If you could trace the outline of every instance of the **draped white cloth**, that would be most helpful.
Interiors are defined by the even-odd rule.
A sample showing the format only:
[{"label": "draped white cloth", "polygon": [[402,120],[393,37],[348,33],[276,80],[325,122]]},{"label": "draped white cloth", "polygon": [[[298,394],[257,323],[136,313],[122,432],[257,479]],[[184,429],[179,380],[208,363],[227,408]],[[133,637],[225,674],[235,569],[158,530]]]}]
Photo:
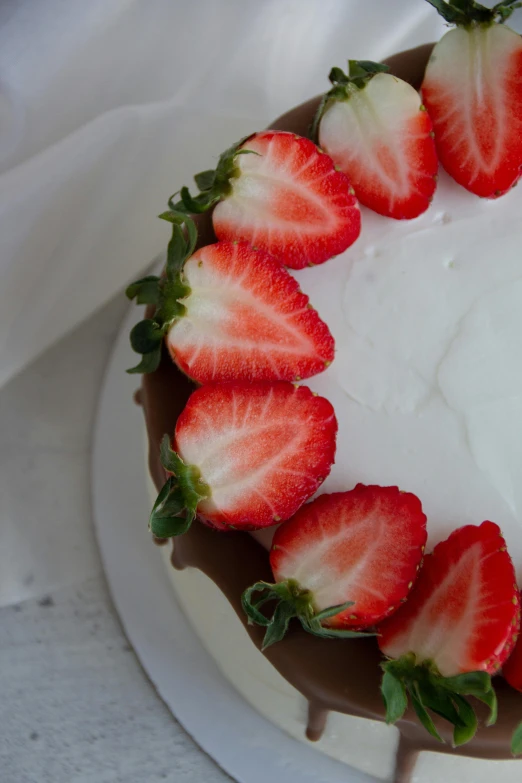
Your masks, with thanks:
[{"label": "draped white cloth", "polygon": [[156,218],[171,193],[190,181],[193,173],[213,166],[220,151],[242,136],[265,126],[280,113],[327,88],[330,66],[344,66],[348,57],[379,60],[393,52],[438,38],[445,28],[434,9],[420,0],[88,0],[2,0],[0,14],[0,384],[111,297],[142,270],[166,245],[169,228]]}]

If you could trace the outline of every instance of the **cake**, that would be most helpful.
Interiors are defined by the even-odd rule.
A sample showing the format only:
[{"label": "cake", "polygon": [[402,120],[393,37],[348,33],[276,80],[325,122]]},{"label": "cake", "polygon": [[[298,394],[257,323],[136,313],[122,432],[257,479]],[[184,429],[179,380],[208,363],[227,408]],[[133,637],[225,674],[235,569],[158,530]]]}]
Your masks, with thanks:
[{"label": "cake", "polygon": [[[429,209],[413,221],[393,221],[362,207],[363,232],[355,244],[327,263],[294,272],[303,293],[308,294],[336,340],[336,359],[325,371],[305,380],[306,385],[333,404],[339,424],[336,459],[320,493],[344,491],[359,483],[397,486],[420,497],[429,522],[428,551],[457,527],[492,519],[500,525],[520,578],[522,565],[522,488],[517,480],[522,472],[522,364],[522,255],[521,192],[515,189],[496,201],[480,200],[462,188],[441,169],[436,193]],[[266,550],[273,531],[217,533],[197,521],[165,551],[174,587],[184,610],[207,647],[229,679],[257,709],[282,728],[298,736],[302,698],[309,703],[306,737],[317,741],[325,729],[328,712],[383,721],[385,713],[379,688],[381,655],[373,638],[335,641],[313,637],[297,626],[281,641],[261,652],[263,629],[248,623],[240,602],[243,591],[257,581],[273,581]],[[139,394],[148,430],[150,473],[158,491],[166,480],[158,454],[163,433],[171,433],[194,387],[164,352],[157,370],[144,376]],[[500,705],[498,723],[477,733],[458,753],[487,758],[510,758],[510,738],[522,715],[522,698],[499,678],[497,688]],[[411,711],[400,722],[397,780],[402,780],[414,754],[423,749],[446,751],[420,725]],[[419,88],[431,47],[421,47],[388,60],[392,72]],[[353,762],[354,742],[342,753],[350,731],[364,749],[364,731],[352,722],[343,723],[334,717],[336,736],[323,747],[331,756]],[[273,128],[305,136],[320,101],[315,98],[276,121]],[[397,734],[374,723],[368,737],[378,740],[383,758],[396,752]],[[215,242],[208,214],[198,218],[199,245]],[[386,768],[368,770],[386,777]],[[447,740],[447,729],[438,729]]]}]

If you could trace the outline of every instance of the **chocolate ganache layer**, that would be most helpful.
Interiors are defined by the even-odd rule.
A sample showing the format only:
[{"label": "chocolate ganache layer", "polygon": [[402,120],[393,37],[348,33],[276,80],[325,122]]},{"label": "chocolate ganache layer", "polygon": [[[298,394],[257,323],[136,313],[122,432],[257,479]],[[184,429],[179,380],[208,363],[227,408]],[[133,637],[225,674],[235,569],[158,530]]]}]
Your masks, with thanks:
[{"label": "chocolate ganache layer", "polygon": [[[374,639],[330,640],[308,635],[296,622],[283,640],[265,650],[263,654],[285,679],[309,701],[309,720],[305,735],[312,740],[319,739],[324,728],[329,710],[384,721],[384,707],[380,690],[382,656]],[[272,581],[267,551],[248,534],[239,532],[224,533],[215,531],[196,521],[188,532],[173,542],[172,564],[175,568],[195,567],[205,573],[225,595],[245,627],[254,645],[260,650],[265,629],[248,625],[240,604],[242,592],[253,583],[261,580]],[[450,727],[442,721],[435,722],[447,744],[441,745],[428,734],[410,710],[397,725],[401,736],[397,758],[396,781],[407,781],[416,755],[421,749],[487,758],[510,758],[511,733],[522,718],[522,696],[511,688],[499,677],[495,681],[499,704],[499,718],[494,726],[486,728],[483,724],[472,741],[463,747],[452,749]],[[195,386],[178,370],[164,349],[160,366],[154,373],[144,376],[136,400],[143,406],[149,441],[149,468],[158,490],[167,478],[159,460],[159,444],[164,433],[173,434],[177,418]],[[426,45],[399,54],[386,61],[392,73],[419,88],[432,46]],[[289,112],[273,123],[272,128],[306,135],[320,99],[315,98]],[[212,230],[210,214],[197,216],[200,247],[215,241]],[[477,702],[477,715],[486,716],[484,711]]]}]

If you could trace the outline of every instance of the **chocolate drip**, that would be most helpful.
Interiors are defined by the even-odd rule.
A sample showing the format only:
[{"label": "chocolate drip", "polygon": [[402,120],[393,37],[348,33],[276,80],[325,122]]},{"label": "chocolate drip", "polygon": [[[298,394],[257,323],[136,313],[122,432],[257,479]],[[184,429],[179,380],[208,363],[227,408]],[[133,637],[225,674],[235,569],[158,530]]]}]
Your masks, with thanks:
[{"label": "chocolate drip", "polygon": [[171,556],[170,560],[172,565],[175,569],[180,571],[185,569],[186,565],[183,559],[180,549],[179,542],[173,541]]},{"label": "chocolate drip", "polygon": [[[285,638],[262,652],[280,674],[309,701],[307,736],[313,740],[319,739],[324,728],[328,712],[332,711],[384,721],[384,709],[380,691],[380,664],[382,657],[374,638],[330,641],[307,634],[298,624],[294,624]],[[247,625],[241,606],[241,595],[246,587],[257,581],[272,579],[267,552],[247,533],[222,533],[208,528],[196,521],[188,532],[175,541],[172,557],[173,566],[178,569],[191,565],[205,573],[226,596],[256,646],[260,650],[264,629]],[[441,745],[422,728],[410,709],[398,725],[401,735],[397,759],[395,783],[408,783],[418,751],[426,750],[489,758],[510,758],[510,740],[513,730],[522,718],[522,697],[498,678],[496,684],[499,701],[499,718],[494,727],[483,727],[484,713],[477,704],[477,712],[482,718],[481,727],[472,742],[453,751],[449,726],[439,719],[434,722],[447,744]],[[177,418],[194,387],[190,381],[178,370],[164,350],[161,365],[155,373],[143,376],[141,398],[149,436],[149,468],[158,489],[165,482],[165,474],[159,460],[159,445],[164,432],[173,433]],[[393,57],[388,62],[392,72],[419,88],[431,48],[429,44]],[[305,135],[320,100],[315,98],[283,116],[273,124],[273,128]],[[197,217],[201,246],[215,241],[209,213]]]},{"label": "chocolate drip", "polygon": [[396,756],[396,762],[393,779],[394,783],[411,783],[412,779],[412,775],[417,759],[419,752],[418,744],[412,741],[406,734],[401,731]]},{"label": "chocolate drip", "polygon": [[308,740],[315,742],[321,738],[324,732],[326,725],[329,712],[329,709],[324,707],[322,704],[310,701],[308,705],[308,715],[306,731],[306,736]]}]

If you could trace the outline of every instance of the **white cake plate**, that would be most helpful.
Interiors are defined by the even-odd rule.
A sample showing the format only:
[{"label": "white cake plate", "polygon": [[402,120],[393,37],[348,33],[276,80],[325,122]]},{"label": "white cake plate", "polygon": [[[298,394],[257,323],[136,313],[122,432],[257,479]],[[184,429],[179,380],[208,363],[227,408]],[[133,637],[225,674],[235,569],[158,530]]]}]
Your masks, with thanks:
[{"label": "white cake plate", "polygon": [[[127,636],[158,694],[199,745],[230,775],[240,783],[367,783],[374,779],[284,734],[260,715],[233,689],[201,644],[178,605],[158,548],[153,546],[147,528],[149,509],[142,410],[131,400],[139,379],[124,372],[137,361],[127,338],[131,327],[138,319],[138,310],[133,306],[123,323],[107,368],[101,391],[94,433],[92,473],[92,507],[101,555],[112,596]],[[419,758],[414,774],[415,783],[437,783],[457,780],[461,783],[520,783],[522,763],[485,761],[424,752]]]}]

